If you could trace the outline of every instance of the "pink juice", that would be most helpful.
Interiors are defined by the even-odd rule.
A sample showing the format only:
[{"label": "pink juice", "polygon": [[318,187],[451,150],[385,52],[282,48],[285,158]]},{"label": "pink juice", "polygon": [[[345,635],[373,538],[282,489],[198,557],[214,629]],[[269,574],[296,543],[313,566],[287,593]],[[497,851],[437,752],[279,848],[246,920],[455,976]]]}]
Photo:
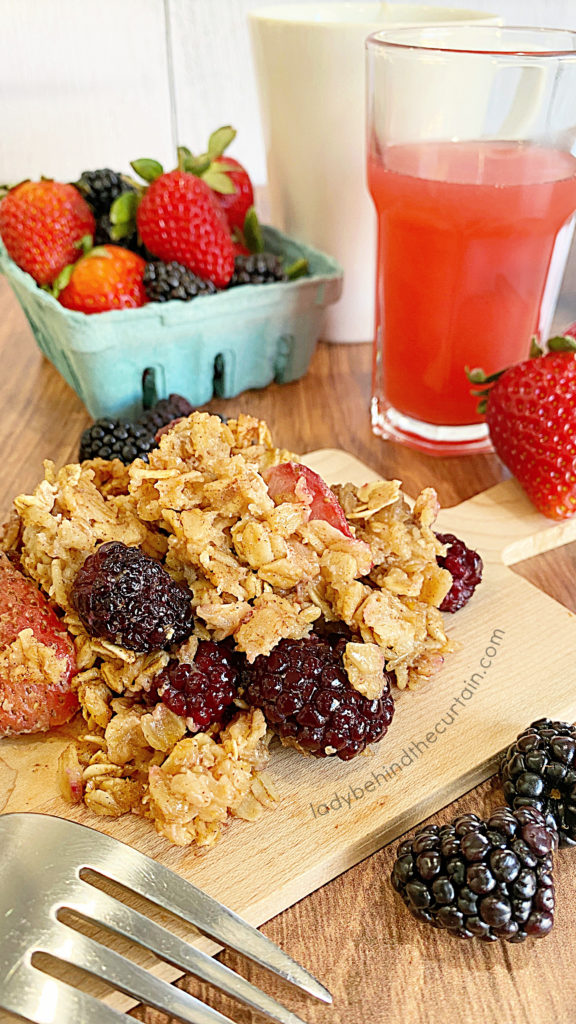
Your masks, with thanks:
[{"label": "pink juice", "polygon": [[576,159],[568,153],[521,143],[483,141],[458,143],[434,142],[386,147],[382,155],[370,153],[367,180],[379,216],[376,322],[383,335],[384,400],[401,413],[430,424],[462,425],[480,422],[464,367],[482,367],[489,374],[527,357],[537,321],[556,236],[576,208]]}]

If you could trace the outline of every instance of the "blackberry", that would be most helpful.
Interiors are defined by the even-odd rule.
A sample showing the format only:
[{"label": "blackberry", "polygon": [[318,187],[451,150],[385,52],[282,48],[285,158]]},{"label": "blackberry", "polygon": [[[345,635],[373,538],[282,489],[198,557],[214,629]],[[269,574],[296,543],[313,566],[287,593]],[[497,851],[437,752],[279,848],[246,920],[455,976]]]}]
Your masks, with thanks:
[{"label": "blackberry", "polygon": [[88,634],[138,652],[148,652],[181,642],[191,635],[194,627],[191,605],[192,594],[185,585],[175,582],[159,562],[145,554],[138,547],[129,547],[117,540],[101,545],[94,554],[88,557],[74,579],[71,596],[73,605]]},{"label": "blackberry", "polygon": [[247,284],[262,284],[286,281],[288,279],[283,267],[282,259],[271,253],[259,253],[247,255],[236,255],[235,260],[234,271],[227,288]]},{"label": "blackberry", "polygon": [[159,697],[174,713],[186,718],[189,732],[205,731],[213,723],[222,724],[228,709],[237,695],[238,671],[234,654],[225,644],[201,640],[192,664],[171,660],[168,665],[155,679],[154,683]]},{"label": "blackberry", "polygon": [[138,422],[146,427],[151,431],[155,433],[161,428],[166,426],[174,420],[183,417],[187,417],[194,411],[192,406],[187,399],[180,395],[173,393],[166,399],[161,399],[150,409],[144,412],[139,418]]},{"label": "blackberry", "polygon": [[109,214],[106,213],[97,218],[94,236],[94,246],[109,245],[116,245],[130,250],[145,259],[149,259],[149,252],[139,239],[136,228],[120,238],[115,235],[114,230]]},{"label": "blackberry", "polygon": [[440,606],[440,610],[453,613],[466,605],[482,579],[483,563],[479,553],[467,547],[465,543],[452,534],[436,534],[438,540],[443,544],[449,546],[446,555],[437,557],[438,564],[449,571],[454,579],[451,587]]},{"label": "blackberry", "polygon": [[537,809],[525,807],[514,811],[501,806],[484,822],[474,814],[462,815],[446,826],[428,825],[398,846],[391,879],[394,888],[417,919],[461,938],[479,938],[487,942],[503,939],[509,942],[523,942],[528,936],[543,937],[552,929],[554,918],[553,850],[557,842],[557,835]]},{"label": "blackberry", "polygon": [[202,279],[182,264],[176,261],[164,262],[157,260],[150,260],[146,266],[143,279],[146,292],[149,299],[156,302],[165,302],[171,300],[189,301],[201,295],[212,294],[218,291],[217,287],[210,281]]},{"label": "blackberry", "polygon": [[129,464],[138,457],[148,462],[148,452],[156,446],[154,428],[140,422],[133,423],[120,419],[100,418],[83,432],[80,443],[79,454],[79,461],[97,458],[111,460],[118,457],[124,464]]},{"label": "blackberry", "polygon": [[137,191],[134,185],[119,173],[107,168],[90,171],[84,171],[75,185],[88,203],[97,219],[108,213],[113,202],[124,192],[133,192]]},{"label": "blackberry", "polygon": [[335,753],[341,760],[348,760],[385,735],[394,713],[394,705],[390,693],[391,674],[384,673],[384,689],[381,699],[369,700],[351,686],[342,661],[346,640],[336,636],[333,641],[312,634],[303,640],[284,639],[280,641],[269,655],[257,657],[252,665],[245,664],[242,670],[242,695],[249,704],[261,708],[269,725],[281,738],[320,758]]},{"label": "blackberry", "polygon": [[79,451],[79,461],[96,458],[110,459],[117,458],[129,465],[136,457],[148,462],[148,452],[157,446],[156,434],[159,430],[178,418],[190,415],[194,408],[183,396],[173,393],[166,399],[161,399],[150,409],[144,412],[135,423],[119,419],[103,418],[97,420],[82,433]]},{"label": "blackberry", "polygon": [[570,724],[546,719],[541,719],[532,723],[507,750],[501,765],[501,772],[504,794],[509,805],[515,810],[522,807],[531,806],[542,812],[549,827],[557,829],[561,846],[576,846],[576,728]]}]

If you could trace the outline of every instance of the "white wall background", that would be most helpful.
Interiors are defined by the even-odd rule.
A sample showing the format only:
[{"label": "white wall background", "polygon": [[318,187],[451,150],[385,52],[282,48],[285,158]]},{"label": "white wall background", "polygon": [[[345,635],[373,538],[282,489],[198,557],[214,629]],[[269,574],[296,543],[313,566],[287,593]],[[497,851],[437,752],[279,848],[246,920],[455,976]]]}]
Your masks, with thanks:
[{"label": "white wall background", "polygon": [[[230,151],[246,164],[257,184],[266,181],[265,160],[245,12],[259,5],[259,0],[97,0],[0,0],[0,182],[12,182],[42,174],[72,181],[83,169],[104,166],[127,170],[131,159],[148,154],[173,167],[175,140],[201,152],[211,130],[229,122],[238,129],[238,138]],[[576,0],[452,0],[453,5],[499,13],[510,23],[576,28]]]}]

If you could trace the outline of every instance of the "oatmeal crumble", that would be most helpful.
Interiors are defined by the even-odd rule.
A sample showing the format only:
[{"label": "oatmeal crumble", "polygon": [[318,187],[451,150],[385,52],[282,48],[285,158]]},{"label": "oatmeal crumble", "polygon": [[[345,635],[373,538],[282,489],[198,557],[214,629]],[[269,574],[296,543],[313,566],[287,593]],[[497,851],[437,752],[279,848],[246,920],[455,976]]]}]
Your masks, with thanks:
[{"label": "oatmeal crumble", "polygon": [[[226,640],[251,663],[260,655],[268,655],[281,640],[306,638],[318,618],[346,623],[354,639],[345,646],[344,665],[351,685],[369,700],[381,696],[384,668],[394,673],[398,688],[415,688],[437,671],[450,647],[439,608],[452,583],[451,574],[436,563],[445,550],[432,531],[439,505],[434,490],[425,488],[410,509],[397,480],[332,488],[348,519],[352,536],[319,519],[310,520],[310,507],[303,500],[273,502],[263,475],[268,468],[298,457],[274,447],[267,425],[247,415],[226,423],[206,413],[193,413],[162,436],[148,463],[95,460],[58,469],[46,461],[45,478],[30,495],[20,495],[0,545],[7,552],[17,552],[24,573],[36,582],[61,611],[75,645],[79,670],[75,683],[87,731],[77,746],[64,751],[60,765],[60,785],[68,800],[84,803],[96,813],[115,816],[131,811],[152,818],[157,830],[175,844],[212,845],[230,815],[252,820],[275,800],[274,784],[263,771],[269,759],[265,720],[260,710],[247,708],[240,699],[228,725],[190,736],[186,719],[173,713],[158,698],[153,682],[171,659],[192,665],[200,639]],[[73,580],[87,557],[106,541],[121,541],[162,562],[172,577],[190,587],[196,634],[176,648],[143,654],[88,636],[71,605]]]}]

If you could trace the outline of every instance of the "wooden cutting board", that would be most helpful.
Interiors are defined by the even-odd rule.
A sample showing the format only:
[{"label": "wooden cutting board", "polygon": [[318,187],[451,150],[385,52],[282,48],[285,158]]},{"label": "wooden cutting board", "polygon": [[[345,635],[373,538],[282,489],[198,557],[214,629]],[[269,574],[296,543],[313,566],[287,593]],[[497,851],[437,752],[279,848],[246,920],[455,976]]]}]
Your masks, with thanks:
[{"label": "wooden cutting board", "polygon": [[[72,808],[56,795],[55,763],[74,727],[65,727],[41,738],[27,737],[0,740],[0,812],[32,810],[77,820],[119,838],[159,860],[259,925],[471,789],[495,771],[499,752],[530,722],[542,716],[576,720],[576,616],[513,572],[510,564],[576,539],[576,518],[558,525],[537,514],[515,482],[510,480],[440,514],[439,529],[456,533],[481,552],[485,564],[484,581],[469,606],[448,619],[449,633],[459,646],[433,683],[416,692],[396,693],[396,714],[388,735],[369,755],[351,761],[306,759],[275,744],[269,769],[280,791],[280,806],[255,823],[233,822],[216,848],[203,852],[173,847],[155,833],[151,824],[135,816],[112,819],[97,817],[82,808]],[[304,460],[331,483],[348,481],[360,483],[378,478],[376,474],[343,450],[325,450],[312,453]],[[139,962],[171,981],[179,973],[141,951]],[[121,1009],[132,1005],[123,995],[109,995],[97,982],[84,986]],[[394,897],[383,889],[382,901]],[[202,948],[216,949],[201,939]]]}]

